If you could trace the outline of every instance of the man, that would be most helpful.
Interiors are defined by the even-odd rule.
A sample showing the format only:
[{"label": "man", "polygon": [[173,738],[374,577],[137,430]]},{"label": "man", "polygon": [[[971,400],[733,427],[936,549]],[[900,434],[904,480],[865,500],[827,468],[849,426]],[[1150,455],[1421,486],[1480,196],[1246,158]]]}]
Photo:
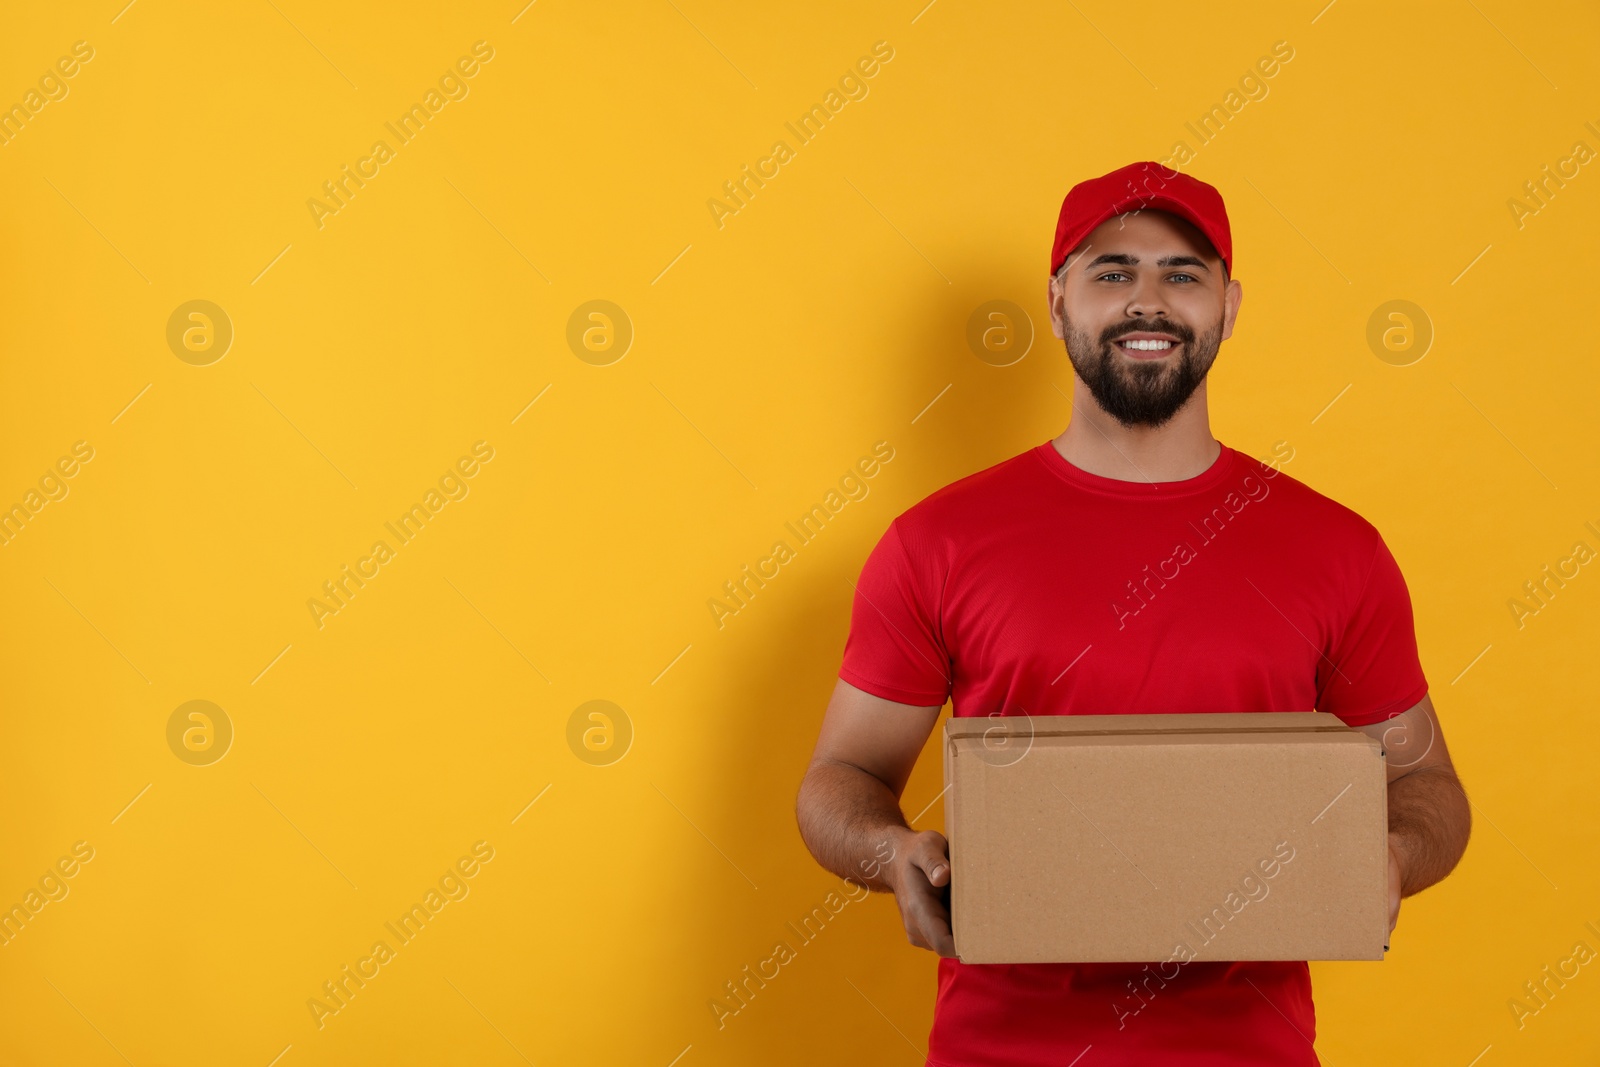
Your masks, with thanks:
[{"label": "man", "polygon": [[1191,962],[1157,991],[1133,984],[1144,965],[1123,963],[975,965],[955,959],[948,912],[950,867],[944,836],[908,828],[898,798],[948,696],[955,715],[1325,711],[1383,741],[1388,762],[1390,930],[1402,899],[1446,877],[1464,851],[1471,821],[1419,663],[1409,594],[1398,566],[1376,529],[1355,512],[1211,437],[1205,376],[1235,324],[1242,298],[1223,198],[1210,185],[1147,161],[1074,186],[1060,210],[1047,292],[1054,335],[1064,340],[1075,375],[1073,415],[1061,436],[940,489],[895,519],[863,565],[841,669],[796,806],[802,837],[821,864],[835,873],[896,896],[910,943],[938,952],[938,993],[927,1062],[948,1067],[1317,1064],[1309,968],[1305,962]]}]

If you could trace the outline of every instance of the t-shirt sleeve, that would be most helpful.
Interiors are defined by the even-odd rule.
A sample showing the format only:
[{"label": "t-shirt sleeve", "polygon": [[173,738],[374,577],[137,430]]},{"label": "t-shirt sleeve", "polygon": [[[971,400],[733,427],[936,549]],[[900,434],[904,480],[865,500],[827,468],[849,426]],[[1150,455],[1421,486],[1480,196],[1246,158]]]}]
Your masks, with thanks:
[{"label": "t-shirt sleeve", "polygon": [[943,642],[938,610],[940,583],[919,571],[903,542],[898,518],[892,523],[867,558],[855,587],[850,626],[838,677],[855,687],[885,699],[923,707],[942,706],[951,692],[951,660]]},{"label": "t-shirt sleeve", "polygon": [[1429,691],[1420,661],[1415,633],[1412,603],[1402,574],[1390,550],[1374,529],[1375,544],[1371,564],[1361,590],[1319,664],[1317,710],[1335,714],[1349,726],[1362,726],[1385,720],[1416,705]]}]

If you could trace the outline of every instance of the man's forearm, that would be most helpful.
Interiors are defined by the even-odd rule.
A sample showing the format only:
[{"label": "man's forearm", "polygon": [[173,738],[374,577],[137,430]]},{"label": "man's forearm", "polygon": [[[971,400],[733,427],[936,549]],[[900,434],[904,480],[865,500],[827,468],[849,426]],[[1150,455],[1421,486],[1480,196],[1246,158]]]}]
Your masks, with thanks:
[{"label": "man's forearm", "polygon": [[1470,832],[1470,805],[1457,777],[1452,771],[1439,768],[1420,768],[1388,783],[1389,832],[1401,853],[1402,896],[1410,896],[1442,880],[1454,868],[1464,852]]},{"label": "man's forearm", "polygon": [[795,808],[802,838],[817,861],[829,871],[874,890],[892,893],[893,887],[889,882],[890,864],[904,836],[912,834],[894,794],[883,781],[855,766],[821,759],[811,766],[801,785]]}]

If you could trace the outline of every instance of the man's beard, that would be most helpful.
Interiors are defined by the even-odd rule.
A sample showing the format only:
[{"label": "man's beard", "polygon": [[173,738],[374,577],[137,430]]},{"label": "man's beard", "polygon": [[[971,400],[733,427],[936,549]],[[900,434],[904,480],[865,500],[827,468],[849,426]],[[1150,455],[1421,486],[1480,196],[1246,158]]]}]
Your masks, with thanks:
[{"label": "man's beard", "polygon": [[[1220,348],[1222,322],[1220,318],[1214,328],[1199,337],[1185,325],[1166,322],[1128,321],[1105,329],[1097,342],[1064,317],[1067,351],[1070,362],[1101,408],[1127,428],[1142,426],[1154,428],[1166,423],[1186,402],[1203,381]],[[1146,361],[1135,359],[1114,348],[1114,340],[1138,332],[1163,333],[1176,336],[1183,349],[1177,356]]]}]

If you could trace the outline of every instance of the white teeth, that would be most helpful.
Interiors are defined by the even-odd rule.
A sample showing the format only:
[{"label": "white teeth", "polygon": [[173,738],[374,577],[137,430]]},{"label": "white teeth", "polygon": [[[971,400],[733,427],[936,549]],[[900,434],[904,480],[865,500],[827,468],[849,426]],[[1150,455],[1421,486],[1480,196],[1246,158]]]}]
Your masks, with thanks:
[{"label": "white teeth", "polygon": [[1169,349],[1174,344],[1170,341],[1164,340],[1125,340],[1120,343],[1126,348],[1149,351]]}]

